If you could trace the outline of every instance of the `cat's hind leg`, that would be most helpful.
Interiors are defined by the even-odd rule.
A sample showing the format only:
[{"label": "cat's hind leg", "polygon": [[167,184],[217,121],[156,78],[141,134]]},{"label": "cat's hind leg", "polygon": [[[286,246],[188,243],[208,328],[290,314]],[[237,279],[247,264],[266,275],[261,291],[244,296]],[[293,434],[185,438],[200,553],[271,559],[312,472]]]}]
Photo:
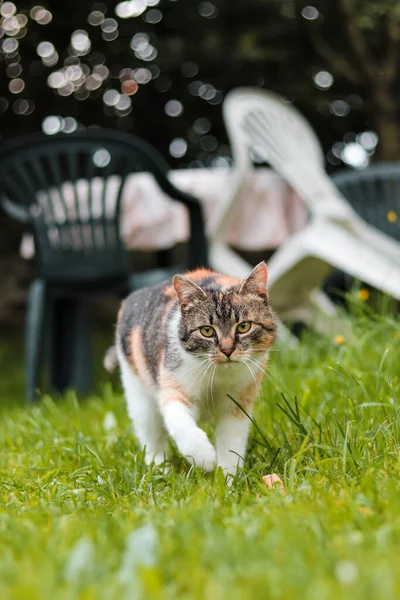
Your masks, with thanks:
[{"label": "cat's hind leg", "polygon": [[145,460],[146,464],[154,463],[158,465],[163,463],[165,459],[168,447],[168,438],[156,400],[155,395],[148,390],[134,373],[125,356],[120,348],[118,348],[118,358],[120,366],[121,377],[127,403],[128,413],[132,421],[136,436],[142,448],[145,452]]}]

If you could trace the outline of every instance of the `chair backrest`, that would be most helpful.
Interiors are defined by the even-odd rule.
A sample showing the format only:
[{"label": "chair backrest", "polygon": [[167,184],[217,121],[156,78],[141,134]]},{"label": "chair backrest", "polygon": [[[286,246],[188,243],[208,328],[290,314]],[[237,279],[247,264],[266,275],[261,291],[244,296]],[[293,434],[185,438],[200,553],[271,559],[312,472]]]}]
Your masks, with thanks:
[{"label": "chair backrest", "polygon": [[354,209],[364,220],[400,242],[400,163],[376,163],[360,171],[346,169],[336,172],[332,178],[337,187],[350,203]]},{"label": "chair backrest", "polygon": [[285,102],[274,93],[257,88],[240,88],[232,91],[226,96],[223,108],[225,122],[232,145],[234,162],[240,171],[250,163],[249,152],[252,148],[282,176],[302,198],[309,208],[311,213],[320,214],[341,220],[351,219],[352,209],[334,186],[324,170],[324,155],[317,136],[308,122],[295,107]]},{"label": "chair backrest", "polygon": [[150,145],[132,136],[111,130],[98,129],[70,135],[47,136],[41,135],[28,136],[3,145],[0,151],[0,182],[3,208],[12,216],[30,222],[33,227],[37,265],[40,276],[57,281],[86,281],[122,277],[128,274],[126,254],[120,236],[120,203],[127,176],[136,171],[151,172],[163,189],[171,186],[166,177],[168,167],[164,160]]}]

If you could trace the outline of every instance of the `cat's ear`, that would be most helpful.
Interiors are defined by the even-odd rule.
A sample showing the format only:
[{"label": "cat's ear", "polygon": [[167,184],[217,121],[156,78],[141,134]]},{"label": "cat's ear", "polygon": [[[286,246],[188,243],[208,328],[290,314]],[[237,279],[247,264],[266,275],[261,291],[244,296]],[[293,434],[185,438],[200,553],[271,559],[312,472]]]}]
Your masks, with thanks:
[{"label": "cat's ear", "polygon": [[243,282],[240,288],[240,293],[257,295],[268,299],[267,284],[268,277],[268,273],[266,263],[263,261],[256,266],[250,274]]},{"label": "cat's ear", "polygon": [[196,300],[204,300],[206,297],[206,293],[196,284],[186,277],[178,274],[173,277],[173,283],[175,291],[177,295],[180,307],[183,308],[187,307],[189,304]]}]

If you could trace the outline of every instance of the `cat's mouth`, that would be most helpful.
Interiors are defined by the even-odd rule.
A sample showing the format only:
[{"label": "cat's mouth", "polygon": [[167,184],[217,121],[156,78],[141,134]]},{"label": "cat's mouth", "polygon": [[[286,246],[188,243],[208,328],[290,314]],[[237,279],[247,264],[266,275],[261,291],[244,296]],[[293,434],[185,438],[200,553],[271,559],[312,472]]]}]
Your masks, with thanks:
[{"label": "cat's mouth", "polygon": [[217,362],[217,364],[221,365],[225,365],[234,364],[242,362],[239,357],[218,357]]}]

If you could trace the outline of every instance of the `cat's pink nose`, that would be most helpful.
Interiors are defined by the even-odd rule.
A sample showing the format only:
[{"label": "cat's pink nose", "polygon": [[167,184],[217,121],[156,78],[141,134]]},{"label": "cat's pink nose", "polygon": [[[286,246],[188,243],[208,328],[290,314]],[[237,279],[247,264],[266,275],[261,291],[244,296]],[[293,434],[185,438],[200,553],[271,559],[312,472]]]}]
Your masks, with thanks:
[{"label": "cat's pink nose", "polygon": [[220,349],[222,353],[228,357],[229,358],[234,351],[235,348],[233,347],[225,348],[221,347]]}]

